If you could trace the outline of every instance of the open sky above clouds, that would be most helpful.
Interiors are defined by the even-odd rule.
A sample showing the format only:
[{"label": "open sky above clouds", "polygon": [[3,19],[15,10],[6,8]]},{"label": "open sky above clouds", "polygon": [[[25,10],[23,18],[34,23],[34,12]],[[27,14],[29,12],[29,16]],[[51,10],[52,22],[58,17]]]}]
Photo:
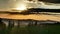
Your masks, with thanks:
[{"label": "open sky above clouds", "polygon": [[0,0],[0,9],[5,9],[14,8],[14,7],[16,3],[19,3],[24,0]]},{"label": "open sky above clouds", "polygon": [[14,0],[0,0],[0,9],[12,8],[13,6]]},{"label": "open sky above clouds", "polygon": [[15,3],[21,2],[23,0],[0,0],[0,9],[5,9],[14,8]]},{"label": "open sky above clouds", "polygon": [[[0,9],[5,9],[14,8],[15,3],[17,3],[22,1],[24,0],[0,0]],[[47,1],[48,0],[46,0],[46,1]]]},{"label": "open sky above clouds", "polygon": [[9,8],[10,6],[11,1],[10,3],[9,0],[0,0],[0,8]]}]

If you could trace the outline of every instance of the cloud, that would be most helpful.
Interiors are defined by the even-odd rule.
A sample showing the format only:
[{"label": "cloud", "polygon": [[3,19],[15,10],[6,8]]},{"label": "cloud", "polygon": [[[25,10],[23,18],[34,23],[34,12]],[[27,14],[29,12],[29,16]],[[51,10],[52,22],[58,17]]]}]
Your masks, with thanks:
[{"label": "cloud", "polygon": [[56,3],[60,3],[60,0],[38,0],[41,1],[49,2]]}]

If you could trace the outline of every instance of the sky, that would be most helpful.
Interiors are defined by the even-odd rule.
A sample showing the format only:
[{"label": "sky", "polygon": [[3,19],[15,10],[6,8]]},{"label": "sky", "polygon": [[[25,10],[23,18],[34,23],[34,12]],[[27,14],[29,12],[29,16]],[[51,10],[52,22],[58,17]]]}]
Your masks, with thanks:
[{"label": "sky", "polygon": [[0,0],[0,9],[7,9],[14,8],[15,4],[19,2],[19,3],[23,0]]},{"label": "sky", "polygon": [[[39,20],[51,20],[56,21],[60,21],[60,16],[59,15],[45,15],[43,14],[39,15],[41,14],[36,14],[26,15],[14,14],[9,14],[5,13],[7,14],[3,13],[5,14],[0,14],[0,18],[4,18],[11,19],[18,19],[19,20],[24,19],[28,19]],[[48,18],[46,17],[48,16]]]},{"label": "sky", "polygon": [[[14,0],[0,0],[0,9],[5,9],[14,8],[15,3],[17,3],[23,1],[21,0],[16,0],[18,1]],[[46,1],[47,1],[48,0],[46,0]],[[15,1],[16,1],[17,2],[15,2]]]},{"label": "sky", "polygon": [[9,0],[0,0],[0,8],[9,8],[10,7],[10,3]]},{"label": "sky", "polygon": [[42,1],[49,2],[56,3],[60,3],[60,0],[39,0]]},{"label": "sky", "polygon": [[21,0],[0,0],[0,9],[5,9],[14,8],[15,3],[21,2]]},{"label": "sky", "polygon": [[13,7],[15,0],[0,0],[0,9],[4,9],[13,8]]}]

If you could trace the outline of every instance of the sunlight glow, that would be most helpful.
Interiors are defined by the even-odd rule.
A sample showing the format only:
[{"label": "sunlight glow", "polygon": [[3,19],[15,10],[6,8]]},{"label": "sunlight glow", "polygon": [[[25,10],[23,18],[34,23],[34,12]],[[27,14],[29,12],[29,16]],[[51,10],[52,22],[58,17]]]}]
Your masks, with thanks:
[{"label": "sunlight glow", "polygon": [[25,4],[19,4],[21,5],[17,5],[16,9],[19,10],[26,10],[27,8]]}]

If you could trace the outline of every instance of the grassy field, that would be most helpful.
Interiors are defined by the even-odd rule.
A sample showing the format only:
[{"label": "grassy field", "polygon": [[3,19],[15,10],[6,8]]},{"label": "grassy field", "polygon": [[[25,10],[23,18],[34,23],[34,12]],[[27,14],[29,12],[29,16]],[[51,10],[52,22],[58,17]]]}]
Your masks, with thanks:
[{"label": "grassy field", "polygon": [[13,28],[9,27],[5,28],[0,30],[0,34],[60,34],[60,25],[58,24],[54,24],[50,25],[44,25],[36,26],[32,26],[20,27],[22,26],[18,27],[11,27]]}]

